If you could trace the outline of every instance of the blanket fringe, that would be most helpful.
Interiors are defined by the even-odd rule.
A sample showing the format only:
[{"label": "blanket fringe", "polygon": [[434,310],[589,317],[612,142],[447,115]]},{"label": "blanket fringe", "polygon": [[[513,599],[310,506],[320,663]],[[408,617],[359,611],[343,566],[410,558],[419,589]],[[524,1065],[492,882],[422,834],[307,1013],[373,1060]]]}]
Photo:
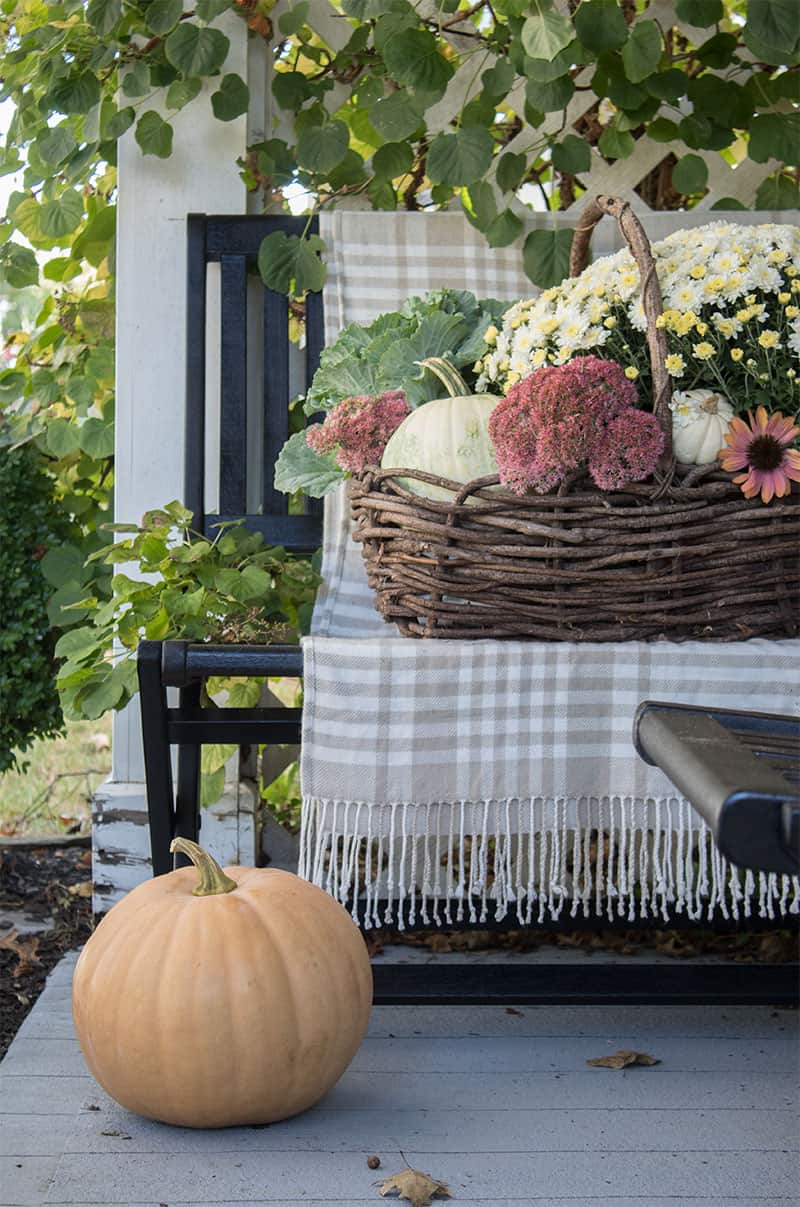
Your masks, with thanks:
[{"label": "blanket fringe", "polygon": [[318,798],[303,800],[299,874],[334,895],[364,928],[486,922],[491,904],[498,921],[513,912],[522,927],[566,916],[673,922],[677,915],[691,920],[758,917],[772,919],[800,913],[800,878],[739,870],[720,854],[706,826],[681,798],[584,797],[551,799],[538,797],[512,800],[419,805],[400,803],[380,806]]}]

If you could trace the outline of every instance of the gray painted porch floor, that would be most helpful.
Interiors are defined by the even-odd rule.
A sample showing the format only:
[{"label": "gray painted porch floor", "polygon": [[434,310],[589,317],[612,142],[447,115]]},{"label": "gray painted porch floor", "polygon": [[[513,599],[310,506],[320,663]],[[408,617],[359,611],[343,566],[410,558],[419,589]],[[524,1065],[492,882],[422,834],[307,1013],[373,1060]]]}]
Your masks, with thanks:
[{"label": "gray painted porch floor", "polygon": [[[774,1207],[800,1204],[797,1110],[798,1038],[795,1012],[732,1007],[523,1007],[518,1014],[499,1007],[375,1008],[367,1039],[347,1074],[319,1107],[296,1119],[268,1127],[201,1132],[164,1127],[130,1115],[111,1101],[88,1075],[73,1033],[69,1008],[73,955],[59,964],[0,1067],[0,1207],[112,1207],[231,1207],[246,1204],[365,1204],[382,1202],[376,1182],[409,1164],[449,1183],[456,1207],[571,1207],[585,1203],[598,1207]],[[660,1057],[661,1065],[618,1071],[587,1067],[585,1060],[631,1046]],[[366,1168],[371,1153],[381,1157],[380,1171]]]}]

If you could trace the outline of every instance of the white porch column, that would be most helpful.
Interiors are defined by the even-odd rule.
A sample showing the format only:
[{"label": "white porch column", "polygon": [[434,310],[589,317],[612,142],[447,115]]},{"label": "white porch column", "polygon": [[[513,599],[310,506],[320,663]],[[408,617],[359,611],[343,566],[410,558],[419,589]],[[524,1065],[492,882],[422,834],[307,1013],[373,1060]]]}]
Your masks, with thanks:
[{"label": "white porch column", "polygon": [[[173,154],[165,160],[141,154],[131,131],[119,143],[119,191],[117,240],[116,415],[115,511],[118,521],[138,521],[145,511],[183,495],[183,460],[186,257],[186,216],[188,212],[243,213],[248,202],[236,161],[248,143],[248,117],[224,123],[214,119],[209,98],[220,76],[205,83],[203,94],[171,119],[175,133]],[[150,874],[138,700],[114,718],[112,774],[95,799],[94,830],[95,908],[103,910]],[[249,48],[245,21],[228,13],[218,23],[230,40],[230,53],[223,72],[235,72],[245,79],[263,69],[270,52],[261,40],[257,55]],[[263,115],[264,82],[254,78],[251,90]]]}]

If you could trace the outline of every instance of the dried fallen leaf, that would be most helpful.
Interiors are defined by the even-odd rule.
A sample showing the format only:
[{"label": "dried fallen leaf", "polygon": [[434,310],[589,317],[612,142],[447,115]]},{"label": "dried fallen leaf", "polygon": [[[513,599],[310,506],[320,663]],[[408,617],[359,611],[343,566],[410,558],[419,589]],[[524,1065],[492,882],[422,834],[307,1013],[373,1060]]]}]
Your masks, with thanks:
[{"label": "dried fallen leaf", "polygon": [[447,1185],[422,1172],[408,1168],[388,1178],[381,1184],[380,1193],[382,1198],[396,1190],[398,1198],[407,1200],[414,1207],[429,1207],[434,1197],[447,1198],[452,1197]]},{"label": "dried fallen leaf", "polygon": [[590,1066],[620,1069],[634,1065],[640,1065],[651,1066],[660,1063],[659,1059],[648,1054],[632,1051],[620,1050],[612,1055],[586,1060]]},{"label": "dried fallen leaf", "polygon": [[13,928],[0,938],[0,948],[12,952],[17,958],[17,963],[13,970],[12,976],[17,979],[25,973],[33,964],[38,963],[38,954],[39,938],[35,936],[20,940],[17,929]]},{"label": "dried fallen leaf", "polygon": [[125,1140],[130,1140],[131,1136],[128,1134],[116,1129],[111,1128],[102,1130],[100,1134],[104,1136],[119,1138]]},{"label": "dried fallen leaf", "polygon": [[380,1158],[376,1155],[372,1155],[367,1158],[367,1165],[369,1169],[374,1170],[379,1168],[381,1164]]},{"label": "dried fallen leaf", "polygon": [[68,891],[72,895],[82,898],[91,898],[93,891],[93,882],[89,880],[71,886]]}]

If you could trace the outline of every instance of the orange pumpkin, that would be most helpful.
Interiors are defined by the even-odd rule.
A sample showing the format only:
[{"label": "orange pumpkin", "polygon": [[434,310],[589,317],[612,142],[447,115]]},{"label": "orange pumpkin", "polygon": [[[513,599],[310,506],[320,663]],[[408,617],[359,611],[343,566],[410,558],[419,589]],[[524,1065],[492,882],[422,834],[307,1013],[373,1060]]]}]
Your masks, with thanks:
[{"label": "orange pumpkin", "polygon": [[363,939],[348,913],[324,891],[285,871],[238,867],[223,870],[196,843],[176,838],[171,849],[186,853],[194,864],[140,884],[102,920],[78,959],[73,982],[73,1013],[80,1044],[90,1070],[105,1090],[128,1110],[172,1125],[214,1127],[267,1123],[299,1113],[317,1102],[344,1073],[366,1032],[372,997],[371,967]]}]

